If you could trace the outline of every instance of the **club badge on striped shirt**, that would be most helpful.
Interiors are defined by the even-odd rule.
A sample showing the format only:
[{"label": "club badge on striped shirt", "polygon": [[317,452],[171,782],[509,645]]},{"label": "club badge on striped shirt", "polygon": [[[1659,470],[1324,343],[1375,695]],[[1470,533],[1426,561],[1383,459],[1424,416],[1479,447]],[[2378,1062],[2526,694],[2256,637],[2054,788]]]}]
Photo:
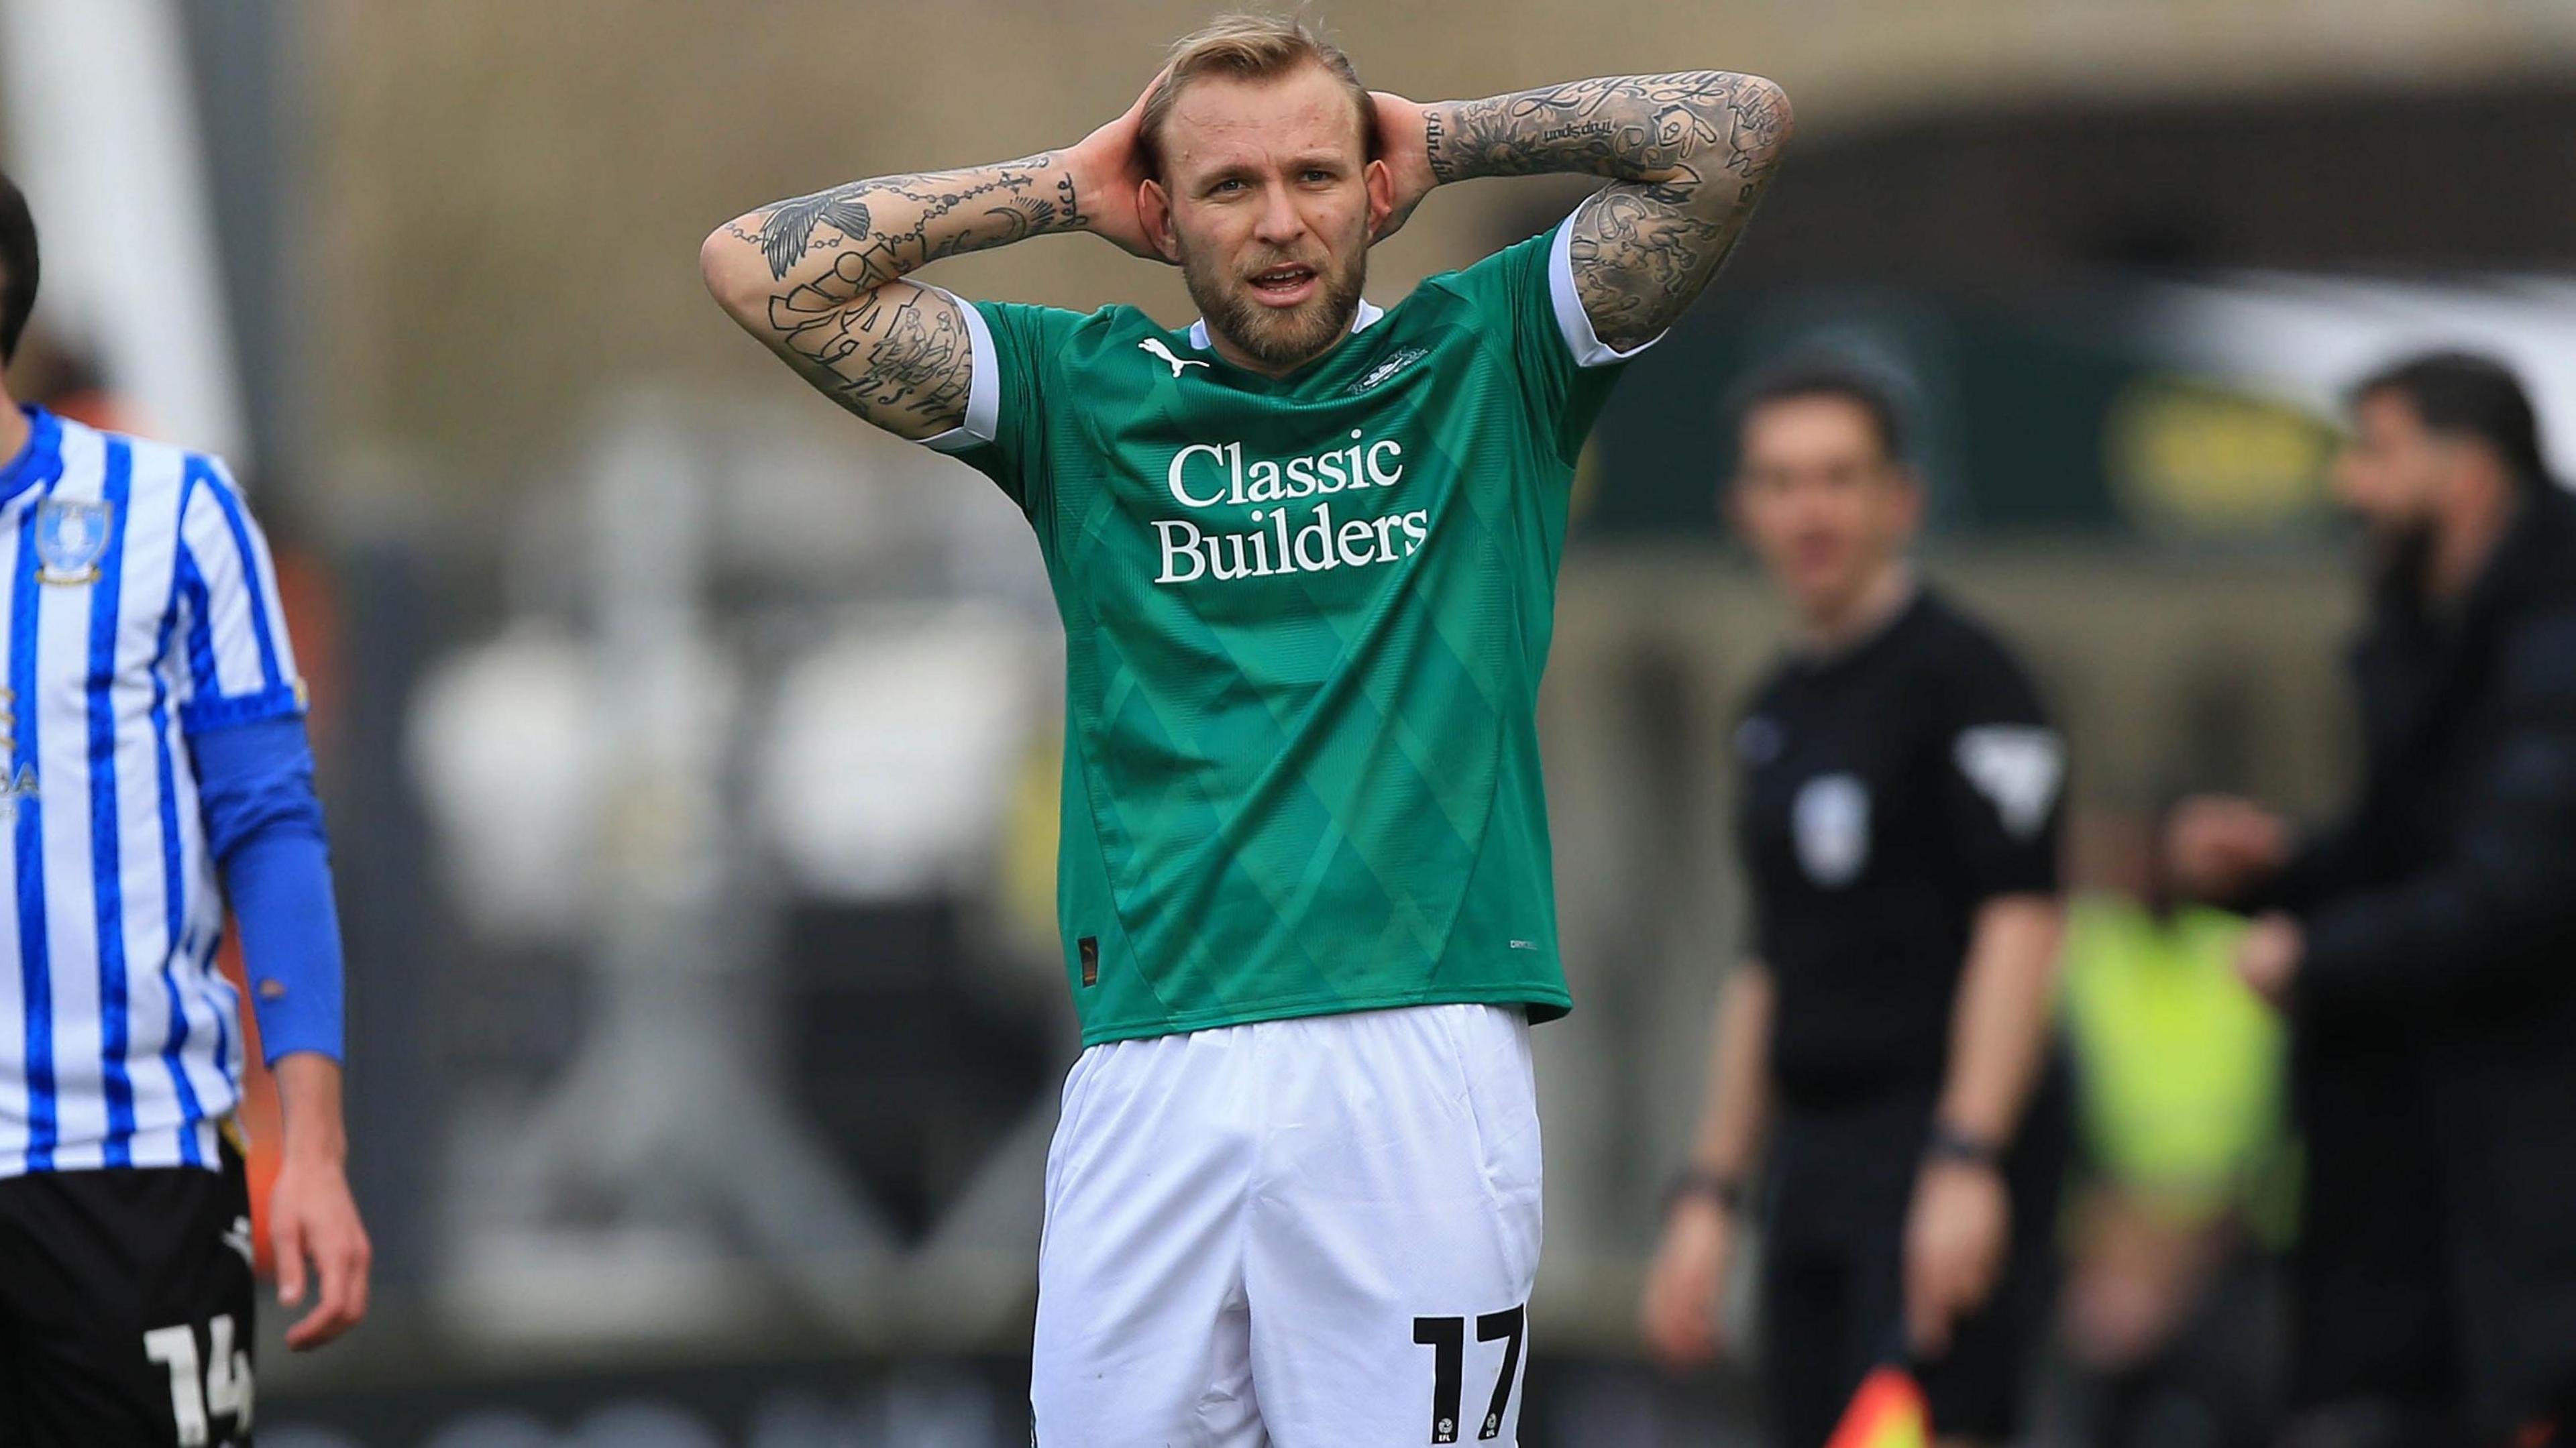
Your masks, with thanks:
[{"label": "club badge on striped shirt", "polygon": [[48,498],[40,505],[34,531],[40,583],[74,585],[94,582],[99,575],[98,564],[107,549],[111,531],[111,505],[103,500]]}]

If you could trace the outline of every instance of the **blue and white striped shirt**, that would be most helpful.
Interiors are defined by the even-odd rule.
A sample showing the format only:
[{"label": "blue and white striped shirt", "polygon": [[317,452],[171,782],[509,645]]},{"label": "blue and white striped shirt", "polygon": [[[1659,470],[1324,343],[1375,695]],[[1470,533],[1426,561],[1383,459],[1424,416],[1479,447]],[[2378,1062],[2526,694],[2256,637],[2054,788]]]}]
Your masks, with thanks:
[{"label": "blue and white striped shirt", "polygon": [[43,1170],[216,1164],[215,1126],[240,1099],[239,995],[213,966],[224,917],[187,741],[204,730],[301,713],[303,702],[266,543],[218,460],[97,430],[30,408],[33,436],[0,485],[0,749],[0,879],[11,885],[0,905],[0,1177]]}]

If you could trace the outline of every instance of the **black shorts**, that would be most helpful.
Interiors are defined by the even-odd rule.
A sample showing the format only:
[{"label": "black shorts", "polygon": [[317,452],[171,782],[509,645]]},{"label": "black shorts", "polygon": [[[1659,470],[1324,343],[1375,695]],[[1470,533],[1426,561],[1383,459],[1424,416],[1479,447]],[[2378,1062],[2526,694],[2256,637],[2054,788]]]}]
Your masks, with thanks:
[{"label": "black shorts", "polygon": [[220,1172],[194,1168],[117,1169],[33,1174],[0,1181],[0,1448],[249,1448],[251,1441],[253,1268],[246,1178],[241,1161],[226,1145]]},{"label": "black shorts", "polygon": [[[1821,1448],[1866,1373],[1903,1350],[1902,1242],[1933,1109],[1927,1094],[1828,1111],[1782,1114],[1771,1148],[1763,1282],[1764,1370],[1775,1443],[1782,1448]],[[2012,1216],[2009,1255],[2002,1279],[1985,1307],[1959,1322],[1943,1357],[1914,1365],[1937,1434],[2000,1443],[2014,1437],[2029,1389],[2032,1352],[2046,1331],[2055,1287],[2055,1231],[2070,1128],[2063,1075],[2052,1069],[2034,1095],[2006,1166]]]}]

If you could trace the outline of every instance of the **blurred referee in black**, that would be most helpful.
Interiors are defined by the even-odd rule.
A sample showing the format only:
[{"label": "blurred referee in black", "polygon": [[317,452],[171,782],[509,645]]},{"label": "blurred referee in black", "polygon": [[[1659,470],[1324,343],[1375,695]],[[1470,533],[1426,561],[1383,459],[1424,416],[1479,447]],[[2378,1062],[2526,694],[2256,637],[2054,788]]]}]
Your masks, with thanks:
[{"label": "blurred referee in black", "polygon": [[2576,503],[2548,480],[2531,403],[2510,371],[2483,357],[2437,353],[2370,376],[2352,392],[2353,433],[2335,474],[2338,499],[2364,521],[2375,549],[2373,610],[2351,657],[2364,749],[2362,779],[2340,823],[2304,841],[2278,816],[2240,799],[2195,799],[2176,814],[2168,838],[2171,869],[2204,896],[2263,912],[2238,962],[2250,985],[2290,1010],[2294,1090],[2308,1166],[2293,1290],[2295,1443],[2310,1446],[2568,1442],[2557,1423],[2576,1401]]},{"label": "blurred referee in black", "polygon": [[1765,1138],[1764,1362],[1776,1441],[1786,1448],[1819,1448],[1870,1367],[1909,1358],[1922,1379],[1940,1443],[2003,1443],[2016,1431],[2029,1349],[2049,1317],[2056,1194],[2066,1149],[2066,1110],[2051,1047],[2051,986],[2062,925],[2056,860],[2066,755],[2022,669],[1990,633],[1919,582],[1906,556],[1924,503],[1888,395],[1859,374],[1809,371],[1773,377],[1743,408],[1732,515],[1794,606],[1800,634],[1738,729],[1741,851],[1753,896],[1756,949],[1722,988],[1707,1104],[1689,1167],[1677,1179],[1642,1310],[1649,1348],[1674,1367],[1705,1361],[1722,1351],[1718,1306]]}]

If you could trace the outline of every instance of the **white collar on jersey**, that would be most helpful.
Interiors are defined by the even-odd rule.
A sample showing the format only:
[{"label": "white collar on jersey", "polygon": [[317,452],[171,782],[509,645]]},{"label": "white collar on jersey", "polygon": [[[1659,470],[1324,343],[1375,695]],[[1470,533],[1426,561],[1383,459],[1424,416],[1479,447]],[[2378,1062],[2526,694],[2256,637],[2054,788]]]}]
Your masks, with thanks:
[{"label": "white collar on jersey", "polygon": [[[1385,313],[1362,297],[1354,317],[1352,331],[1356,334],[1379,320]],[[1189,346],[1195,350],[1209,350],[1212,344],[1204,317],[1195,321],[1189,331]]]}]

